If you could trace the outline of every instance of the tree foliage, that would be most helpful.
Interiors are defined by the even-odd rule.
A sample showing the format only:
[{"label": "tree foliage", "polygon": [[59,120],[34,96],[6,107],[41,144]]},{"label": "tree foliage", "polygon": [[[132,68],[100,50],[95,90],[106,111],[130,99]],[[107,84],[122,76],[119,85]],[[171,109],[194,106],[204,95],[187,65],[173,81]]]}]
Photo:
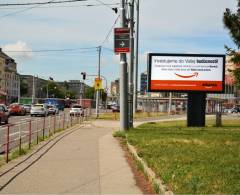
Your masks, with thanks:
[{"label": "tree foliage", "polygon": [[[237,6],[238,8],[236,12],[237,13],[233,13],[228,7],[224,13],[223,20],[225,26],[229,31],[229,33],[233,41],[236,44],[238,51],[240,47],[240,0],[238,0],[238,4]],[[234,75],[236,83],[239,88],[240,84],[240,53],[237,51],[233,49],[226,46],[225,46],[227,50],[227,54],[232,57],[231,60],[236,66],[236,69],[232,71]]]},{"label": "tree foliage", "polygon": [[27,81],[21,78],[20,79],[20,92],[21,96],[27,96],[28,92],[28,85]]}]

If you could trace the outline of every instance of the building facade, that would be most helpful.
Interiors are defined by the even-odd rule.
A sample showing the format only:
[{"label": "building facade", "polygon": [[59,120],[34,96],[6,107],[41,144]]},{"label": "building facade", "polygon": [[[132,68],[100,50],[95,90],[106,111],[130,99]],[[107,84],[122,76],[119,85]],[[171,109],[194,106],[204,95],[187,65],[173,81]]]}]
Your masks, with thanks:
[{"label": "building facade", "polygon": [[145,95],[147,91],[147,71],[142,73],[141,72],[140,79],[140,93],[141,95]]},{"label": "building facade", "polygon": [[[87,87],[84,83],[79,80],[68,80],[70,81],[66,82],[68,86],[68,90],[69,90],[75,93],[77,99],[81,98],[85,98],[86,88]],[[65,87],[65,82],[57,82],[60,86]]]},{"label": "building facade", "polygon": [[119,89],[120,83],[119,79],[114,80],[116,81],[111,82],[111,96],[118,96],[119,94]]},{"label": "building facade", "polygon": [[48,81],[44,79],[40,78],[36,76],[30,75],[20,75],[21,84],[22,86],[23,84],[22,89],[24,85],[24,89],[25,87],[24,93],[21,94],[22,97],[26,97],[41,98],[47,98],[47,87]]},{"label": "building facade", "polygon": [[9,104],[13,102],[17,102],[19,100],[20,96],[20,77],[18,73],[17,72],[17,65],[14,59],[13,59],[7,55],[3,52],[2,51],[0,47],[0,91],[6,94],[6,103]]}]

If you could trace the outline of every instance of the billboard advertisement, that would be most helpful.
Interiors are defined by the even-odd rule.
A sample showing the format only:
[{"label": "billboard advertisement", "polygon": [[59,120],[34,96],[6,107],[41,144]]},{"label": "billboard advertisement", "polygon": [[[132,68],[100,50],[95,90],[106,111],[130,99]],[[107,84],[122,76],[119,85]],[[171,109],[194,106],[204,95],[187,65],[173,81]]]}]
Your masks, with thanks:
[{"label": "billboard advertisement", "polygon": [[148,53],[148,92],[169,91],[183,92],[196,91],[201,91],[211,93],[220,93],[224,91],[225,60],[225,55],[194,54],[170,54],[152,53]]}]

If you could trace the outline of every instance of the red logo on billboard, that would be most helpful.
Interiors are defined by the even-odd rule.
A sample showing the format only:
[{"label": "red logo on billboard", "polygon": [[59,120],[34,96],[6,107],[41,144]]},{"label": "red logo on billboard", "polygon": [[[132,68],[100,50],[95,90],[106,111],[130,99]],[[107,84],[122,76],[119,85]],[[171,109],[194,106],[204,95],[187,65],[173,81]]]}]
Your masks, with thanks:
[{"label": "red logo on billboard", "polygon": [[182,75],[175,73],[175,75],[179,76],[177,77],[186,78],[191,78],[195,76],[196,78],[198,76],[198,72],[196,72],[191,75]]}]

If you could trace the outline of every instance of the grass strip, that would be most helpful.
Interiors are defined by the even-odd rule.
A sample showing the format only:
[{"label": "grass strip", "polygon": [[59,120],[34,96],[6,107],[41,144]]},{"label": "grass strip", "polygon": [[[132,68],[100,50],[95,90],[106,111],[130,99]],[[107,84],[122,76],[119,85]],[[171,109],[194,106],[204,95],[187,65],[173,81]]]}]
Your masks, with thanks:
[{"label": "grass strip", "polygon": [[127,132],[128,142],[137,149],[138,156],[142,157],[147,164],[175,194],[214,194],[218,193],[223,194],[238,194],[240,191],[240,120],[225,120],[224,118],[222,127],[214,127],[215,120],[207,120],[207,127],[201,128],[196,128],[186,127],[185,121],[179,121],[155,123],[147,123]]}]

